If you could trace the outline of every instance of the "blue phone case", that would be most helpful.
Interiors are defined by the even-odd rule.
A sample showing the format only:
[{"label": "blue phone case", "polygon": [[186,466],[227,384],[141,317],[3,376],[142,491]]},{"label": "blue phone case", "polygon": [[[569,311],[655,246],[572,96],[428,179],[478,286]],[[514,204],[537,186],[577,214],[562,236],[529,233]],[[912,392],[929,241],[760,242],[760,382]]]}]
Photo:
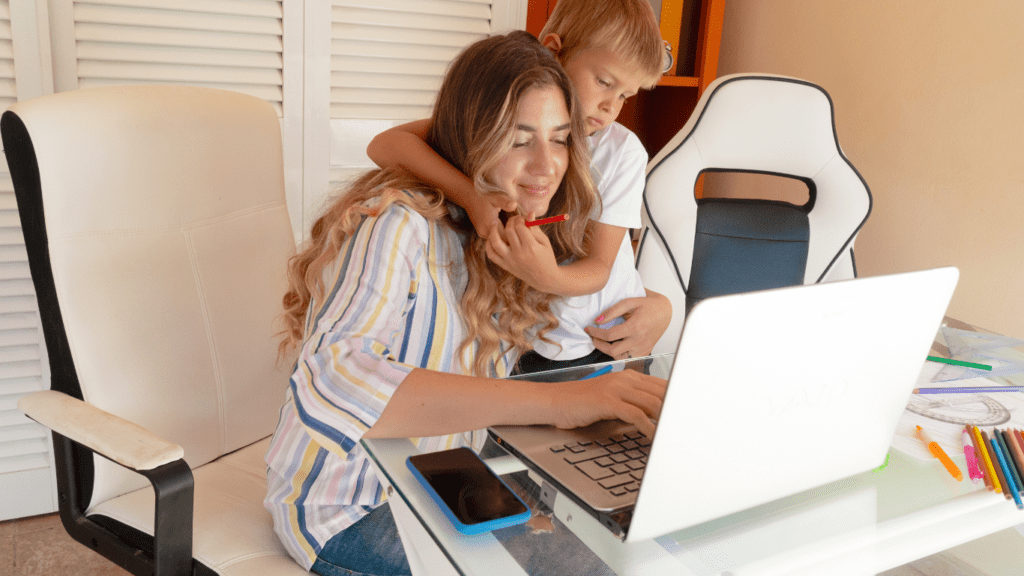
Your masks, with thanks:
[{"label": "blue phone case", "polygon": [[524,523],[531,517],[531,511],[524,501],[509,488],[507,484],[499,477],[481,459],[481,462],[524,507],[526,511],[519,514],[473,524],[465,524],[459,520],[426,479],[412,463],[411,458],[407,458],[407,466],[447,518],[448,518],[459,532],[466,535],[475,535],[505,527],[512,526]]}]

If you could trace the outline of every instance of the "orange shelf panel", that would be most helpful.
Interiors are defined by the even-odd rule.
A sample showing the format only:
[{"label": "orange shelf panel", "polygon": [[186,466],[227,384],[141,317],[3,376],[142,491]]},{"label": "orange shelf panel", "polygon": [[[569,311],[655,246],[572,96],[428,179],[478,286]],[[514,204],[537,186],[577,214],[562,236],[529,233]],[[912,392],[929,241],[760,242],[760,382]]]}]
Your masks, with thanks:
[{"label": "orange shelf panel", "polygon": [[657,85],[660,86],[698,87],[700,84],[700,79],[696,77],[689,77],[671,76],[665,75],[659,80]]}]

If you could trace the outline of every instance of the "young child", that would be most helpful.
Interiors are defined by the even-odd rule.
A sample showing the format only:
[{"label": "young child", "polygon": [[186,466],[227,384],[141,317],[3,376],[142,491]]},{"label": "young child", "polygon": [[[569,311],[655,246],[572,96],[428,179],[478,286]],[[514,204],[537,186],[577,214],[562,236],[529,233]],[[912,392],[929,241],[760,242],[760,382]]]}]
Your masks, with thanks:
[{"label": "young child", "polygon": [[[596,222],[587,246],[587,257],[559,266],[540,226],[527,228],[525,222],[545,215],[523,214],[510,217],[502,228],[498,210],[516,211],[515,201],[489,202],[475,191],[475,184],[424,143],[429,121],[419,120],[380,133],[368,147],[368,155],[381,167],[401,166],[443,190],[450,199],[464,208],[479,234],[488,238],[488,257],[536,289],[566,297],[552,303],[551,310],[561,323],[543,339],[534,339],[534,351],[522,355],[516,369],[521,373],[581,365],[613,359],[596,348],[586,330],[594,324],[606,329],[623,320],[602,315],[613,303],[646,295],[633,264],[634,259],[628,229],[639,227],[647,153],[637,137],[615,120],[625,100],[644,88],[653,87],[662,74],[665,51],[657,22],[648,0],[560,0],[540,35],[540,41],[554,53],[569,76],[585,116],[592,155],[591,172],[601,198],[602,212],[592,215]],[[517,130],[513,146],[555,145],[559,143],[534,143],[528,130]],[[550,166],[530,166],[541,181]],[[621,357],[633,356],[627,349]]]}]

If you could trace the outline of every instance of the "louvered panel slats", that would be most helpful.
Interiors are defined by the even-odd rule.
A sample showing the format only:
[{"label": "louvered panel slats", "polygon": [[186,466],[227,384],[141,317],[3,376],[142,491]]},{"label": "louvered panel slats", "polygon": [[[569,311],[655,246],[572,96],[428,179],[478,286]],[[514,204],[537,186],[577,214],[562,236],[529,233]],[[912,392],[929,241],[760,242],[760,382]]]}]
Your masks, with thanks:
[{"label": "louvered panel slats", "polygon": [[[281,18],[281,8],[277,0],[175,0],[173,5],[177,9],[191,12],[270,17]],[[89,4],[112,6],[154,8],[165,8],[169,5],[166,0],[89,0]]]},{"label": "louvered panel slats", "polygon": [[331,85],[343,86],[358,86],[369,89],[425,91],[434,93],[439,89],[441,80],[438,76],[424,75],[393,74],[344,72],[332,73]]},{"label": "louvered panel slats", "polygon": [[276,16],[264,17],[230,14],[203,13],[183,10],[175,2],[162,2],[162,8],[140,8],[127,6],[106,6],[83,2],[75,2],[74,17],[76,23],[97,23],[126,26],[199,30],[258,34],[281,35],[282,31],[280,8]]},{"label": "louvered panel slats", "polygon": [[381,43],[342,39],[336,39],[331,41],[332,55],[347,57],[357,56],[374,58],[382,61],[390,60],[401,67],[402,72],[415,74],[419,69],[420,65],[425,61],[429,64],[439,64],[445,67],[461,51],[461,47],[455,46],[441,46],[409,44],[397,42]]},{"label": "louvered panel slats", "polygon": [[[388,75],[403,75],[408,73],[408,62],[401,60],[396,60],[358,56],[352,56],[334,55],[331,60],[331,67],[332,73],[366,73]],[[432,76],[438,85],[447,68],[448,60],[417,60],[416,65],[416,74]]]},{"label": "louvered panel slats", "polygon": [[[22,279],[17,279],[13,280],[0,280],[0,297],[25,296],[34,297],[34,288],[30,280]],[[3,334],[0,334],[0,346],[2,346],[3,338]]]},{"label": "louvered panel slats", "polygon": [[[0,3],[0,113],[16,101],[16,90],[14,66],[14,55],[10,17],[9,2],[5,0]],[[0,170],[7,172],[6,162]]]},{"label": "louvered panel slats", "polygon": [[0,443],[32,439],[42,439],[45,441],[49,441],[49,434],[46,429],[36,424],[30,422],[25,424],[12,424],[6,427],[0,427]]},{"label": "louvered panel slats", "polygon": [[[38,348],[39,338],[38,331],[33,329],[22,329],[20,330],[5,330],[0,333],[0,347],[7,346],[11,346],[36,345]],[[31,290],[31,281],[29,285]],[[6,283],[11,281],[3,281]]]},{"label": "louvered panel slats", "polygon": [[332,24],[332,37],[352,41],[386,45],[393,44],[405,44],[431,48],[440,47],[455,48],[456,54],[462,47],[486,36],[486,33],[459,32],[443,30],[379,27],[363,24],[346,24]]},{"label": "louvered panel slats", "polygon": [[82,0],[73,3],[77,88],[134,84],[179,84],[212,87],[246,93],[269,101],[282,118],[284,109],[283,6],[280,0]]},{"label": "louvered panel slats", "polygon": [[407,0],[334,0],[331,15],[331,119],[371,119],[404,121],[428,116],[438,88],[449,63],[467,45],[491,33],[491,2],[465,2],[442,0],[411,1]]},{"label": "louvered panel slats", "polygon": [[23,246],[13,245],[0,245],[0,262],[6,262],[27,261],[27,254]]},{"label": "louvered panel slats", "polygon": [[484,20],[489,20],[491,13],[491,0],[471,1],[431,0],[333,0],[332,5],[332,10],[365,8],[400,13],[430,14],[443,15],[464,18],[474,18]]},{"label": "louvered panel slats", "polygon": [[4,474],[16,472],[22,472],[32,470],[49,468],[50,464],[46,440],[40,440],[34,443],[34,449],[32,453],[7,457],[0,457],[0,474]]},{"label": "louvered panel slats", "polygon": [[[12,183],[8,174],[2,174],[0,178],[0,474],[36,474],[32,470],[44,470],[50,467],[50,435],[45,428],[31,421],[17,410],[17,402],[24,396],[47,387],[44,383],[43,351],[38,323],[37,304],[29,270]],[[44,486],[40,494],[26,495],[27,499],[43,499],[42,512],[53,509],[44,503],[49,497],[49,486]]]},{"label": "louvered panel slats", "polygon": [[[411,12],[400,12],[383,10],[379,8],[348,8],[336,7],[332,10],[336,13],[332,18],[332,22],[345,24],[349,26],[395,28],[401,29],[406,33],[417,31],[427,31],[485,35],[491,32],[487,15],[482,18],[464,18],[449,14],[427,14]],[[458,39],[452,42],[459,43]]]},{"label": "louvered panel slats", "polygon": [[276,52],[281,52],[284,46],[279,36],[234,33],[230,34],[198,30],[179,30],[160,28],[148,28],[126,27],[100,24],[81,23],[75,26],[75,34],[78,41],[112,42],[124,44],[141,44],[162,46],[195,47],[231,50],[246,50]]},{"label": "louvered panel slats", "polygon": [[125,62],[80,62],[79,67],[80,79],[89,79],[116,78],[130,80],[150,80],[164,82],[193,83],[201,84],[216,83],[231,83],[276,86],[282,83],[282,75],[280,70],[210,66],[197,66],[165,64],[140,64]]},{"label": "louvered panel slats", "polygon": [[78,48],[79,59],[107,62],[153,63],[166,64],[185,64],[215,66],[232,66],[246,68],[262,68],[280,71],[283,67],[283,59],[280,51],[263,51],[235,50],[229,51],[200,48],[188,48],[161,46],[127,45],[108,43],[82,43]]}]

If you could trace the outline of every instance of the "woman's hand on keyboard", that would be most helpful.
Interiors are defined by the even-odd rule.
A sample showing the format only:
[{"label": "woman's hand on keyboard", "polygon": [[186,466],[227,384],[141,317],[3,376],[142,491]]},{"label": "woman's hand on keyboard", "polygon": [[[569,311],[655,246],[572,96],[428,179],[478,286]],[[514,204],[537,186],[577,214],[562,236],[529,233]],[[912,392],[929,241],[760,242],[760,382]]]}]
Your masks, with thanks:
[{"label": "woman's hand on keyboard", "polygon": [[643,374],[634,370],[627,369],[580,381],[567,382],[559,385],[549,385],[548,389],[552,394],[553,424],[559,428],[568,429],[585,426],[601,420],[618,419],[634,425],[646,436],[653,437],[655,427],[654,422],[660,413],[667,384],[665,379]]}]

